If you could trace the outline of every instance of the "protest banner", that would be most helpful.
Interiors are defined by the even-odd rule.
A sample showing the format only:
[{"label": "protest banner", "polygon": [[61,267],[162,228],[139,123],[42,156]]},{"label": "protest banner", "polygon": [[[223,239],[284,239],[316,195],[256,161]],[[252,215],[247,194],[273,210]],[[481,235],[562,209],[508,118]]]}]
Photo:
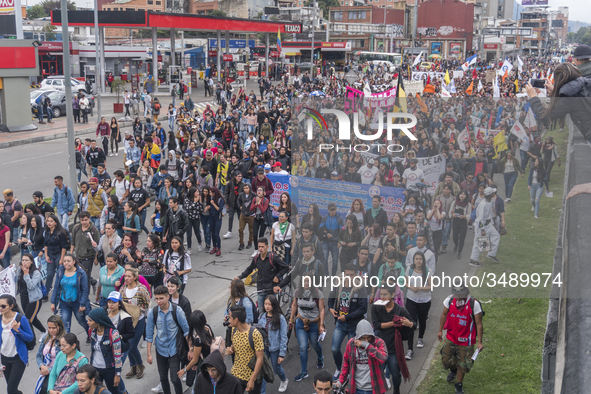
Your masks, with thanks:
[{"label": "protest banner", "polygon": [[444,156],[440,154],[435,156],[429,157],[418,158],[418,166],[423,172],[425,176],[424,180],[426,184],[430,185],[430,188],[428,190],[429,194],[433,195],[437,187],[439,182],[439,178],[440,174],[444,173],[446,168],[446,162]]}]

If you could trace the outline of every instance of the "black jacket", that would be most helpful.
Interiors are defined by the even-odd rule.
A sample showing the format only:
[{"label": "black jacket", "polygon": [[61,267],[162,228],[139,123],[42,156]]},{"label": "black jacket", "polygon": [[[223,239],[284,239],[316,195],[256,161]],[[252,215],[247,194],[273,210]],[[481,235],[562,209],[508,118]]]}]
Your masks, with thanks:
[{"label": "black jacket", "polygon": [[252,260],[250,265],[246,269],[238,278],[241,279],[245,278],[252,273],[254,269],[258,269],[257,291],[265,290],[268,291],[272,291],[272,288],[277,285],[273,281],[274,278],[281,280],[282,276],[288,272],[288,265],[279,257],[273,254],[273,260],[272,265],[269,259],[271,254],[269,251],[264,261],[261,258],[259,253]]},{"label": "black jacket", "polygon": [[[591,141],[591,78],[580,77],[563,85],[559,92],[558,102],[551,112],[549,121],[553,121],[570,113],[571,118],[586,140]],[[535,97],[528,100],[536,116],[541,119],[545,109],[539,98]]]},{"label": "black jacket", "polygon": [[171,238],[174,236],[181,236],[185,234],[188,230],[190,225],[187,212],[179,206],[176,213],[174,212],[172,208],[169,208],[164,218],[162,226],[163,228],[162,235]]},{"label": "black jacket", "polygon": [[[212,394],[216,393],[221,394],[242,394],[243,390],[239,379],[231,374],[227,373],[223,357],[220,352],[216,350],[209,354],[202,363],[201,370],[196,379],[195,388],[195,393],[204,394]],[[218,381],[215,390],[212,384],[207,368],[208,366],[215,367],[220,372],[221,376]]]}]

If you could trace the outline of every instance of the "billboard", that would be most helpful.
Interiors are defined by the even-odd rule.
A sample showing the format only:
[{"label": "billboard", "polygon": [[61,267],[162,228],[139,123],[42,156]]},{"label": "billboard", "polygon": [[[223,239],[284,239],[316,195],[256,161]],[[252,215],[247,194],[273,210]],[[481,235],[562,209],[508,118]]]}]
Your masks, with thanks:
[{"label": "billboard", "polygon": [[522,0],[522,5],[525,6],[533,6],[544,5],[548,5],[548,0]]}]

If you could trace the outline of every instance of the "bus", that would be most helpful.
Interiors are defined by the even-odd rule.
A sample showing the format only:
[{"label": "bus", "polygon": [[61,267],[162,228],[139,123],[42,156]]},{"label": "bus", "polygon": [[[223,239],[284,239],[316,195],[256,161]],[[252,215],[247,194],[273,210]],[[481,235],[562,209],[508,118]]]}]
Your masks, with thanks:
[{"label": "bus", "polygon": [[401,65],[402,59],[402,55],[399,53],[372,52],[367,51],[358,51],[354,53],[354,57],[357,61],[361,63],[368,62],[373,62],[384,61],[391,62],[392,66],[397,67]]}]

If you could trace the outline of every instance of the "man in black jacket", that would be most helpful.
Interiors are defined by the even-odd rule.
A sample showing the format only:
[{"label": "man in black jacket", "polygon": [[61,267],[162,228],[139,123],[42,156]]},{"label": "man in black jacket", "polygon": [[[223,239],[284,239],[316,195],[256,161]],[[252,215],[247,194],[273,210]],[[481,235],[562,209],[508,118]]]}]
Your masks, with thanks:
[{"label": "man in black jacket", "polygon": [[[195,392],[201,394],[213,394],[217,393],[230,394],[242,394],[243,390],[239,379],[231,374],[226,372],[226,367],[224,361],[224,356],[217,350],[210,353],[204,360],[201,366],[200,372],[196,379],[195,388]],[[216,382],[214,387],[212,380]]]},{"label": "man in black jacket", "polygon": [[238,204],[238,198],[241,192],[242,192],[243,184],[242,180],[243,178],[241,173],[237,171],[237,172],[233,174],[233,178],[227,185],[224,198],[227,205],[228,215],[228,232],[222,237],[225,239],[231,238],[232,234],[233,224],[234,217],[236,212],[240,212],[240,208]]},{"label": "man in black jacket", "polygon": [[350,182],[357,183],[361,184],[361,176],[362,175],[357,172],[355,163],[351,162],[349,162],[348,166],[348,170],[346,174],[343,176],[343,180],[347,182]]},{"label": "man in black jacket", "polygon": [[162,226],[163,228],[162,234],[163,238],[162,237],[163,244],[168,242],[175,236],[179,236],[182,240],[186,232],[187,232],[190,225],[187,212],[180,207],[178,197],[173,196],[169,198],[169,208],[164,218]]},{"label": "man in black jacket", "polygon": [[245,248],[250,249],[252,246],[254,235],[253,229],[254,223],[255,211],[251,211],[250,207],[255,196],[249,184],[242,184],[242,192],[238,195],[237,204],[239,208],[239,246],[238,250],[244,250],[244,230],[247,223],[249,228],[249,235],[247,247]]},{"label": "man in black jacket", "polygon": [[268,294],[274,294],[273,287],[280,282],[281,278],[288,272],[288,266],[281,258],[268,252],[269,247],[267,238],[262,237],[257,240],[259,254],[254,257],[251,263],[244,272],[234,279],[242,279],[247,277],[256,269],[258,269],[257,291],[261,291],[258,294],[258,304],[260,313],[263,313],[264,302]]},{"label": "man in black jacket", "polygon": [[380,207],[381,199],[379,195],[374,195],[372,198],[372,207],[367,210],[364,216],[364,228],[369,229],[375,223],[379,223],[383,230],[386,228],[388,221],[387,213],[384,209]]}]

